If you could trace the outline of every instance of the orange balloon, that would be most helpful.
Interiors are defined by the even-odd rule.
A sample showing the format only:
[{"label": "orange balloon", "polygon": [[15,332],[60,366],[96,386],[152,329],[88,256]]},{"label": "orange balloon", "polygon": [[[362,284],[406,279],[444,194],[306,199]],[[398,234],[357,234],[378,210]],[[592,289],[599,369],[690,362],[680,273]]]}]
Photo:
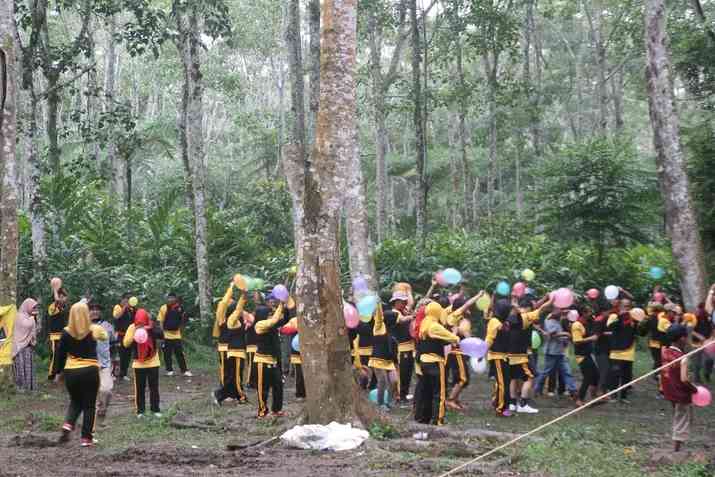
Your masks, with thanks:
[{"label": "orange balloon", "polygon": [[248,287],[245,278],[240,274],[235,274],[233,278],[233,282],[236,287],[241,290],[246,291]]}]

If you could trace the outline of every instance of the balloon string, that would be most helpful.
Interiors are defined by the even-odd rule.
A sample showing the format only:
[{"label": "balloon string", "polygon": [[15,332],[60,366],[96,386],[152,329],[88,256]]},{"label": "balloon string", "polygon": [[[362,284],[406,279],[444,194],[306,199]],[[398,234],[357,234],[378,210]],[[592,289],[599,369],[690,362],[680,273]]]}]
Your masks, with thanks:
[{"label": "balloon string", "polygon": [[439,477],[446,477],[453,474],[458,471],[495,453],[512,445],[528,437],[541,431],[546,428],[603,400],[638,382],[675,364],[690,356],[700,352],[707,347],[715,344],[715,341],[711,341],[698,348],[697,348],[665,365],[651,371],[633,380],[574,409],[524,434],[520,435],[505,443],[493,449],[440,475]]}]

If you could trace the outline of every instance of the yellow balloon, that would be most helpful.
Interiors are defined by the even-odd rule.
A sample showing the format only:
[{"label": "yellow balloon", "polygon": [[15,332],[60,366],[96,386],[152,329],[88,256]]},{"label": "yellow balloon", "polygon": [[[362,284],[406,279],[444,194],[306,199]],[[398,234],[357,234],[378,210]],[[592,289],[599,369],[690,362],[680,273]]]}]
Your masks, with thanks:
[{"label": "yellow balloon", "polygon": [[534,280],[535,276],[535,274],[533,270],[529,269],[525,269],[522,273],[522,278],[527,281],[531,281]]},{"label": "yellow balloon", "polygon": [[235,274],[233,278],[233,282],[235,286],[239,289],[243,291],[246,291],[248,287],[245,278],[240,274]]},{"label": "yellow balloon", "polygon": [[489,307],[491,303],[491,297],[487,294],[485,294],[478,299],[476,303],[478,309],[482,311],[486,311]]},{"label": "yellow balloon", "polygon": [[134,297],[129,298],[128,302],[130,306],[134,307],[138,305],[138,298],[133,296]]}]

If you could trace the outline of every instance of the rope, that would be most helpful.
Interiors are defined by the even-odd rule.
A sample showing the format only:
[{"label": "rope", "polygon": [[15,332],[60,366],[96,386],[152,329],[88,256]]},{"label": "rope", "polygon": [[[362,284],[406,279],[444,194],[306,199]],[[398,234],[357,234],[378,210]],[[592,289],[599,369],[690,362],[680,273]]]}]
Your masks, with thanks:
[{"label": "rope", "polygon": [[[684,359],[701,351],[709,345],[706,344],[687,353],[675,360],[669,363],[651,371],[615,389],[592,400],[579,407],[572,410],[524,434],[520,435],[505,443],[475,458],[452,469],[440,475],[439,477],[447,477],[462,469],[518,442],[528,437],[541,431],[546,428],[603,400],[638,382],[643,380],[652,375],[679,362]],[[711,340],[710,346],[715,342]]]}]

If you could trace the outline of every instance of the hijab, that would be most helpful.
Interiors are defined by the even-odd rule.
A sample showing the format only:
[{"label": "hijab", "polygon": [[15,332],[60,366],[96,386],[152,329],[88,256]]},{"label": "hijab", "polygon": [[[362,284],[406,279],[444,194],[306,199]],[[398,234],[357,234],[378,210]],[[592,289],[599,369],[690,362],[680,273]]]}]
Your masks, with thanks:
[{"label": "hijab", "polygon": [[89,309],[86,303],[80,302],[76,303],[70,308],[68,324],[65,328],[65,331],[76,340],[83,340],[90,332],[91,320],[89,314]]},{"label": "hijab", "polygon": [[36,341],[36,336],[38,327],[36,319],[32,315],[32,310],[37,306],[37,302],[31,298],[27,298],[22,303],[14,321],[12,354],[13,358],[26,347],[30,345],[34,345]]},{"label": "hijab", "polygon": [[151,335],[151,331],[153,324],[147,312],[142,307],[135,312],[134,322],[135,328],[144,327],[147,332],[147,340],[143,343],[136,343],[137,347],[137,357],[138,361],[142,362],[150,358],[154,355],[154,341]]}]

